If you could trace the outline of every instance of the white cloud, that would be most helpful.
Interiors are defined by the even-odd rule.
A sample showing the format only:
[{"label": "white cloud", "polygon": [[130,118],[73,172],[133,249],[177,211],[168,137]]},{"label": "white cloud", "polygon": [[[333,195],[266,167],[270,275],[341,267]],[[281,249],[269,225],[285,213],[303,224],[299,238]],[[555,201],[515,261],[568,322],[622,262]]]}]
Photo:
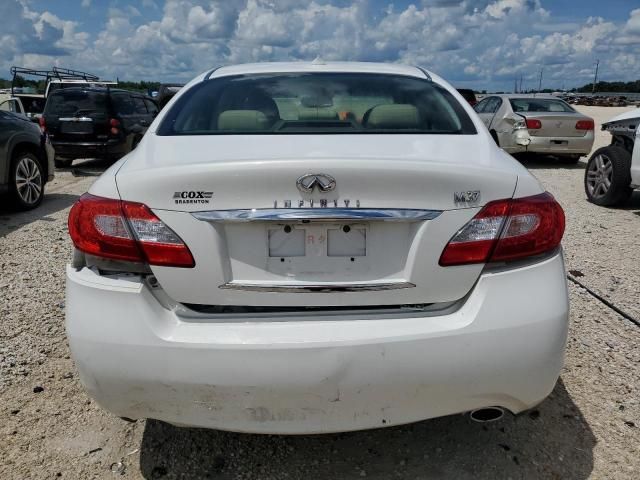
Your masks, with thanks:
[{"label": "white cloud", "polygon": [[[133,5],[110,9],[99,32],[82,32],[78,23],[60,18],[48,12],[38,12],[19,0],[0,1],[0,16],[19,19],[8,23],[0,34],[0,76],[12,64],[28,63],[32,66],[44,67],[69,61],[75,68],[94,70],[106,78],[185,80],[215,65],[252,61],[296,59],[310,60],[318,56],[326,59],[392,61],[419,64],[431,69],[457,84],[485,88],[509,88],[521,74],[532,83],[544,65],[546,82],[578,86],[589,81],[595,59],[601,59],[602,78],[632,80],[640,76],[640,9],[630,10],[628,20],[618,23],[601,18],[572,18],[555,21],[553,2],[538,0],[425,0],[401,8],[390,3],[377,7],[369,0],[344,1],[340,0],[243,0],[237,1],[167,0],[160,10],[155,0],[142,0]],[[91,0],[82,0],[82,6],[90,6]]]}]

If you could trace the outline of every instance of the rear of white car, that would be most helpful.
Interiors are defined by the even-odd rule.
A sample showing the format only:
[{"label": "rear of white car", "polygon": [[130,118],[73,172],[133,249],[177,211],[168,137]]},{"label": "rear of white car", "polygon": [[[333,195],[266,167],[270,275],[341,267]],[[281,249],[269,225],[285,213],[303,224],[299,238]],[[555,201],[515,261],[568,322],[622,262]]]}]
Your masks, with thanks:
[{"label": "rear of white car", "polygon": [[492,96],[486,99],[475,107],[477,112],[500,146],[510,154],[528,152],[528,153],[556,155],[567,160],[577,161],[582,156],[590,153],[594,140],[594,120],[578,112],[561,99],[550,96],[505,94],[498,96]]},{"label": "rear of white car", "polygon": [[552,391],[563,362],[569,308],[560,243],[565,224],[561,208],[522,167],[497,148],[469,106],[443,80],[410,66],[339,64],[272,64],[222,68],[201,76],[184,88],[158,117],[137,149],[107,171],[72,209],[68,226],[77,251],[67,271],[67,326],[70,345],[85,387],[100,404],[121,417],[159,419],[178,424],[260,433],[309,433],[354,430],[399,424],[496,405],[516,413],[536,405]]}]

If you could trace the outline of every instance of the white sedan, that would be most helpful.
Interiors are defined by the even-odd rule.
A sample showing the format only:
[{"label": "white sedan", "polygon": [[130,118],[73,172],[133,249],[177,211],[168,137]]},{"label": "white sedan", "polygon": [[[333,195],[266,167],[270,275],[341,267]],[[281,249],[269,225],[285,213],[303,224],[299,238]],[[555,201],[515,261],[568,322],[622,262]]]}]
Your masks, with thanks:
[{"label": "white sedan", "polygon": [[70,210],[69,228],[76,254],[67,269],[67,330],[71,349],[86,390],[106,409],[126,419],[153,418],[177,424],[246,432],[294,434],[344,431],[390,426],[467,411],[480,420],[497,419],[504,408],[514,414],[538,405],[553,389],[563,364],[568,321],[568,298],[561,245],[565,220],[561,207],[527,170],[497,147],[475,112],[447,82],[422,68],[385,64],[313,62],[242,65],[209,70],[184,87],[160,113],[137,148],[104,173]]},{"label": "white sedan", "polygon": [[548,95],[501,94],[486,97],[473,107],[498,145],[509,153],[527,153],[554,155],[568,163],[577,163],[581,156],[590,154],[594,141],[594,120],[578,112],[561,99]]}]

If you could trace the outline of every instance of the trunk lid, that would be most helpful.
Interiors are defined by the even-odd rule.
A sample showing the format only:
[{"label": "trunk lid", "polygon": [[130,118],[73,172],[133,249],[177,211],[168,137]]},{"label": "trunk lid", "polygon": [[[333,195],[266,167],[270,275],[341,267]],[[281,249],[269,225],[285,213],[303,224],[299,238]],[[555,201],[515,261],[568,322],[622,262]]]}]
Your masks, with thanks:
[{"label": "trunk lid", "polygon": [[[169,296],[179,302],[191,304],[257,306],[350,306],[446,303],[460,299],[471,289],[482,269],[482,264],[443,268],[437,262],[448,240],[489,201],[513,196],[519,169],[505,157],[498,155],[480,135],[443,136],[435,135],[359,135],[288,135],[155,137],[153,142],[143,142],[115,177],[122,200],[143,202],[187,243],[197,263],[194,269],[153,267],[154,273]],[[237,222],[219,213],[237,209],[290,213],[297,218],[267,221]],[[308,173],[334,177],[336,189],[323,193],[316,188],[310,193],[299,192],[295,180]],[[373,220],[357,215],[371,209],[417,210],[431,212],[418,218],[389,221]],[[348,208],[350,218],[304,220],[319,212]],[[475,152],[478,160],[469,163],[468,152]],[[214,217],[196,213],[214,211]]]},{"label": "trunk lid", "polygon": [[528,119],[538,119],[541,123],[541,128],[537,129],[529,129],[529,135],[537,137],[555,137],[559,138],[566,137],[582,137],[586,135],[587,130],[580,130],[576,129],[576,123],[581,120],[590,120],[589,117],[584,116],[573,113],[561,112],[518,112],[518,114]]}]

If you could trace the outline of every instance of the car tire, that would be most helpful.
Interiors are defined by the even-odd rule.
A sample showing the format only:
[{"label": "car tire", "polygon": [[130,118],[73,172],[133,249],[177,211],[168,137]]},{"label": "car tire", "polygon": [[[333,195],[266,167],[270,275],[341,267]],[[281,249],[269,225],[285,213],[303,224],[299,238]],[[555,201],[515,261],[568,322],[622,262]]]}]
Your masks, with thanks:
[{"label": "car tire", "polygon": [[56,168],[67,168],[71,167],[73,160],[71,159],[55,159],[54,162]]},{"label": "car tire", "polygon": [[633,191],[630,187],[631,177],[630,169],[631,165],[631,154],[626,150],[617,146],[609,146],[597,149],[589,159],[585,170],[584,185],[586,194],[589,201],[600,206],[615,206],[624,203],[631,195]]},{"label": "car tire", "polygon": [[10,169],[9,188],[12,204],[19,210],[28,210],[37,207],[43,201],[45,186],[45,180],[41,163],[37,156],[30,152],[21,151],[14,154]]}]

